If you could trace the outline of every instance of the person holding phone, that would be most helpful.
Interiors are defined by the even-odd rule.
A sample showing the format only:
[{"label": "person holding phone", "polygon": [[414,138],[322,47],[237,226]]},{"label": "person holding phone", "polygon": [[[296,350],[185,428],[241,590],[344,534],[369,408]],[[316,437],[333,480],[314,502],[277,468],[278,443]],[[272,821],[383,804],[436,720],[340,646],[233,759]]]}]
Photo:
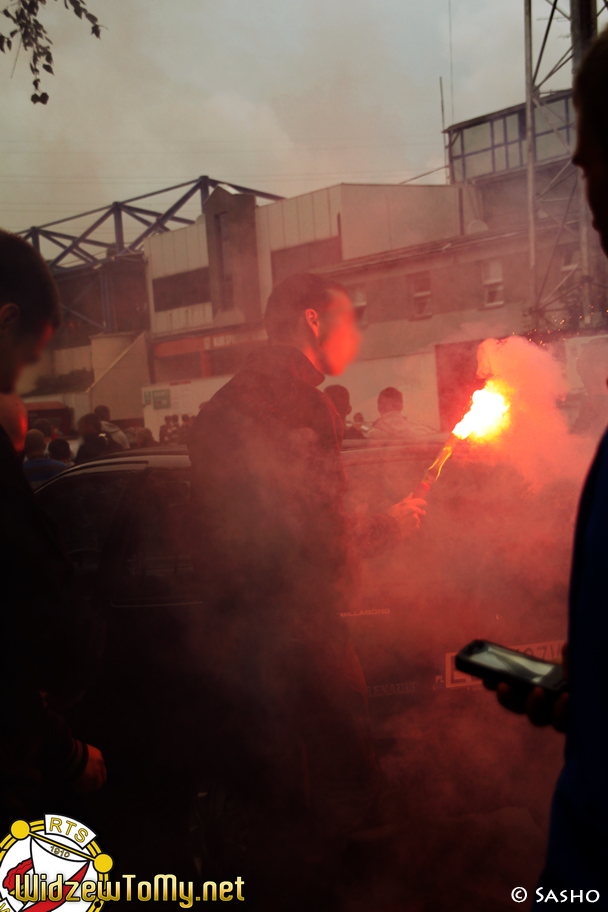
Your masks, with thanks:
[{"label": "person holding phone", "polygon": [[[539,886],[543,898],[552,889],[562,908],[577,904],[579,891],[599,891],[600,897],[595,909],[608,909],[608,677],[606,673],[606,654],[608,650],[608,431],[602,438],[583,491],[577,520],[570,591],[568,644],[564,651],[564,673],[569,689],[555,701],[545,689],[536,686],[526,695],[503,682],[496,686],[499,703],[516,712],[525,712],[535,725],[551,724],[566,734],[565,762],[554,793],[547,859]],[[599,234],[604,253],[608,254],[608,53],[608,28],[592,44],[575,78],[574,99],[577,115],[577,145],[572,159],[585,177],[587,197],[593,216],[593,226]],[[538,894],[535,909],[546,905]],[[565,890],[566,900],[558,897]]]}]

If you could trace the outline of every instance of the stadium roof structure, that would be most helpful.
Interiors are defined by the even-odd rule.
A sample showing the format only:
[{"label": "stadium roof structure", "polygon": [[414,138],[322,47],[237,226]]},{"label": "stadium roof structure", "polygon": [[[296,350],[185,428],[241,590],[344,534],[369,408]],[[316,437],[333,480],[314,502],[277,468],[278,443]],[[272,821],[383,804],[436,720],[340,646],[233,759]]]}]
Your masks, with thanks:
[{"label": "stadium roof structure", "polygon": [[[202,176],[195,179],[75,215],[16,232],[40,251],[42,240],[51,245],[53,250],[59,248],[54,257],[47,257],[51,269],[56,273],[80,268],[97,266],[107,261],[141,255],[144,241],[151,236],[171,230],[169,226],[182,226],[194,224],[195,219],[185,217],[181,210],[198,195],[200,199],[201,213],[211,192],[218,187],[237,193],[251,194],[258,198],[275,202],[283,197],[241,186],[206,176]],[[142,203],[156,197],[166,194],[177,194],[179,190],[184,191],[169,205],[160,211]],[[131,240],[126,240],[126,224],[132,229],[135,224],[139,230]],[[112,233],[111,239],[107,237],[109,226]]]}]

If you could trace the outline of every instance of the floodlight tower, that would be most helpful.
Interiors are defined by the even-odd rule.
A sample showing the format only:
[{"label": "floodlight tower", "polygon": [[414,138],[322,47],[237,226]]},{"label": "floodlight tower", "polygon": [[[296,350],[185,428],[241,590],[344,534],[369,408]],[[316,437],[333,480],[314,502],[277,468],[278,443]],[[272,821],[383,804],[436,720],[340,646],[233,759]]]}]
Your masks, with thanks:
[{"label": "floodlight tower", "polygon": [[[530,280],[529,289],[530,312],[534,329],[539,329],[547,302],[554,300],[556,289],[543,297],[547,276],[539,286],[537,255],[537,208],[544,195],[554,187],[562,172],[539,192],[537,188],[534,121],[537,111],[559,136],[543,102],[542,87],[558,72],[570,63],[573,76],[577,71],[584,53],[597,33],[598,6],[608,9],[608,0],[570,0],[569,13],[558,5],[559,0],[544,0],[551,8],[538,55],[535,60],[533,48],[532,31],[533,0],[524,0],[527,156],[527,188]],[[580,249],[577,279],[581,294],[581,313],[583,325],[591,325],[590,283],[591,279],[590,235],[589,214],[585,196],[583,182],[579,174],[577,192],[572,194],[578,204],[579,240]],[[555,22],[556,13],[570,21],[570,44],[555,64],[541,77],[540,73],[543,56]],[[560,234],[565,224],[568,211],[567,209],[560,228]],[[563,172],[569,167],[569,161],[564,167]],[[574,150],[567,149],[569,156]]]}]

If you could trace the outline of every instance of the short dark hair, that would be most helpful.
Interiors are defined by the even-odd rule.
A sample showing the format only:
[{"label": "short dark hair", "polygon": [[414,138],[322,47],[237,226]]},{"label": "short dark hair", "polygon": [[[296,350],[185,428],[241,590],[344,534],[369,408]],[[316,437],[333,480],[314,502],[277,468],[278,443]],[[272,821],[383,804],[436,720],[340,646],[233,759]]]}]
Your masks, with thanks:
[{"label": "short dark hair", "polygon": [[41,431],[46,438],[50,438],[53,436],[54,430],[53,426],[49,420],[45,418],[39,418],[33,422],[32,429],[36,429]]},{"label": "short dark hair", "polygon": [[324,392],[333,403],[341,418],[344,420],[348,414],[351,408],[349,391],[343,385],[333,384],[324,388]]},{"label": "short dark hair", "polygon": [[95,413],[87,413],[80,418],[78,422],[79,429],[81,426],[90,428],[93,433],[100,434],[102,430],[100,419]]},{"label": "short dark hair", "polygon": [[378,397],[378,407],[382,401],[382,405],[396,405],[397,410],[403,407],[403,394],[397,388],[389,387],[381,391]]},{"label": "short dark hair", "polygon": [[102,421],[110,421],[110,410],[108,406],[104,405],[97,405],[94,410],[94,414]]},{"label": "short dark hair", "polygon": [[313,309],[322,314],[331,300],[332,293],[342,293],[348,296],[348,292],[343,285],[330,279],[312,274],[304,273],[291,275],[276,286],[269,296],[265,316],[265,323],[269,339],[280,341],[288,339],[295,329],[302,313],[308,309]]},{"label": "short dark hair", "polygon": [[48,448],[49,456],[54,459],[60,461],[66,460],[71,458],[71,451],[69,443],[65,438],[56,438],[49,443]]},{"label": "short dark hair", "polygon": [[35,428],[28,430],[25,436],[24,450],[26,457],[31,457],[39,453],[43,453],[45,449],[45,441],[43,433],[39,430]]},{"label": "short dark hair", "polygon": [[591,125],[599,141],[605,156],[608,158],[608,93],[606,89],[608,85],[608,27],[606,27],[590,46],[583,59],[574,81],[574,101],[584,112],[587,120]]},{"label": "short dark hair", "polygon": [[58,288],[47,264],[37,250],[21,237],[0,229],[0,307],[11,302],[19,307],[18,332],[23,335],[35,335],[42,332],[46,325],[51,325],[54,330],[61,324],[61,308]]}]

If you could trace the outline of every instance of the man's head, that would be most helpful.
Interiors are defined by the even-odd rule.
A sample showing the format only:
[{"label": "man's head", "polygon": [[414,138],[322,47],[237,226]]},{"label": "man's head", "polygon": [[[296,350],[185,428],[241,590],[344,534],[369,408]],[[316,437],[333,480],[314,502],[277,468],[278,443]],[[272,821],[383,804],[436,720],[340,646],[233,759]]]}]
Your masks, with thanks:
[{"label": "man's head", "polygon": [[36,429],[30,429],[25,436],[25,443],[24,448],[25,454],[28,459],[44,458],[45,448],[46,447],[44,436],[40,430]]},{"label": "man's head", "polygon": [[582,169],[586,182],[587,197],[593,216],[593,226],[599,232],[604,253],[608,254],[608,50],[608,28],[602,31],[585,56],[574,81],[574,101],[577,112],[577,143],[572,161]]},{"label": "man's head", "polygon": [[51,441],[48,447],[48,455],[54,460],[68,464],[72,461],[72,455],[69,443],[65,438],[60,437]]},{"label": "man's head", "polygon": [[166,426],[169,427],[173,424],[172,423],[173,419],[171,415],[165,415],[164,420]]},{"label": "man's head", "polygon": [[345,288],[338,283],[313,274],[297,274],[289,277],[275,287],[269,297],[265,317],[265,322],[270,342],[290,345],[302,351],[321,372],[333,376],[341,374],[357,355],[360,339],[354,308]]},{"label": "man's head", "polygon": [[176,414],[175,414],[171,416],[171,421],[173,425],[175,425],[179,426],[179,416]]},{"label": "man's head", "polygon": [[364,415],[360,412],[356,412],[353,417],[353,425],[357,430],[361,430],[363,426],[364,422]]},{"label": "man's head", "polygon": [[93,413],[88,413],[81,417],[78,422],[78,431],[82,437],[99,435],[102,431],[101,422],[98,416]]},{"label": "man's head", "polygon": [[15,235],[0,229],[0,392],[12,392],[23,368],[39,359],[42,350],[61,321],[61,315],[58,290],[47,264],[31,245]]},{"label": "man's head", "polygon": [[189,414],[183,414],[182,417],[182,423],[185,424],[189,424],[191,420],[191,418]]},{"label": "man's head", "polygon": [[110,422],[110,410],[108,406],[102,405],[95,406],[95,408],[93,413],[98,417],[100,421]]},{"label": "man's head", "polygon": [[28,428],[28,417],[26,408],[20,398],[14,393],[0,394],[0,424],[4,429],[8,435],[15,449],[19,453],[23,451],[26,433]]},{"label": "man's head", "polygon": [[393,387],[388,387],[381,391],[378,398],[378,410],[381,415],[395,411],[401,412],[403,409],[403,395],[399,390]]},{"label": "man's head", "polygon": [[350,401],[349,391],[343,386],[335,384],[325,387],[324,392],[333,403],[343,422],[345,422],[352,409]]},{"label": "man's head", "polygon": [[33,423],[32,427],[35,429],[40,430],[45,438],[46,444],[48,445],[52,439],[54,431],[53,427],[51,423],[48,419],[43,418],[39,418]]}]

